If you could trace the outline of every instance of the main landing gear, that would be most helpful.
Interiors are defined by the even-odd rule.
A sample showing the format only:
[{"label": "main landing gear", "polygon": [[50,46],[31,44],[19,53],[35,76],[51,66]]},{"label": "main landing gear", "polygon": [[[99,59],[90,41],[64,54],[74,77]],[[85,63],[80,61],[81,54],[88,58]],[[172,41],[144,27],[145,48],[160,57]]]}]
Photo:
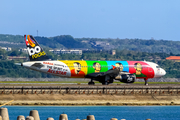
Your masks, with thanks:
[{"label": "main landing gear", "polygon": [[106,75],[104,81],[103,80],[102,85],[108,85],[109,83],[113,83],[113,79],[108,75]]},{"label": "main landing gear", "polygon": [[90,82],[88,82],[88,85],[95,85],[95,82],[94,84],[92,77]]},{"label": "main landing gear", "polygon": [[144,78],[145,84],[147,87],[148,85],[148,78]]},{"label": "main landing gear", "polygon": [[110,84],[106,81],[102,83],[102,85],[106,85]]}]

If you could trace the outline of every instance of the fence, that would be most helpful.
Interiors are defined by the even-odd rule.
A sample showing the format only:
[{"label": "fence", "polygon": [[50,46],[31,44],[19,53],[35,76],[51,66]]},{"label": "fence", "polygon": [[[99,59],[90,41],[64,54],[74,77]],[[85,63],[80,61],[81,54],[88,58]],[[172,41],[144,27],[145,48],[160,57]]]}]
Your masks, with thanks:
[{"label": "fence", "polygon": [[0,94],[89,94],[87,95],[96,94],[101,94],[122,95],[163,95],[161,96],[166,95],[180,95],[180,86],[140,86],[0,86]]}]

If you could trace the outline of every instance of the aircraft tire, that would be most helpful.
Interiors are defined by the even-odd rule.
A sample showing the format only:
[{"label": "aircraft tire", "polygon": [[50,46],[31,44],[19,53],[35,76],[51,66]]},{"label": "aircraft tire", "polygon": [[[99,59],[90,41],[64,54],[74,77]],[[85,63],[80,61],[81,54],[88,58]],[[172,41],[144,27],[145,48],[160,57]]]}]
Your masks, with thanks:
[{"label": "aircraft tire", "polygon": [[108,85],[109,83],[108,82],[104,82],[104,83],[101,84],[103,85]]},{"label": "aircraft tire", "polygon": [[148,86],[148,83],[145,83],[146,86]]},{"label": "aircraft tire", "polygon": [[95,85],[95,83],[93,82],[89,82],[88,85]]}]

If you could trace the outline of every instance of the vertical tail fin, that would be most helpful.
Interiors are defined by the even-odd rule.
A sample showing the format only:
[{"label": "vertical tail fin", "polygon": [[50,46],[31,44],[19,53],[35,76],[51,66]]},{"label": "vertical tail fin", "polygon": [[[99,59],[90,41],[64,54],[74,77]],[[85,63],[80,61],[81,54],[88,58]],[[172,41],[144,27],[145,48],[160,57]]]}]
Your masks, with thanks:
[{"label": "vertical tail fin", "polygon": [[49,58],[43,50],[38,43],[34,38],[32,35],[24,35],[25,42],[27,47],[27,50],[29,55],[30,61],[39,61],[48,60]]}]

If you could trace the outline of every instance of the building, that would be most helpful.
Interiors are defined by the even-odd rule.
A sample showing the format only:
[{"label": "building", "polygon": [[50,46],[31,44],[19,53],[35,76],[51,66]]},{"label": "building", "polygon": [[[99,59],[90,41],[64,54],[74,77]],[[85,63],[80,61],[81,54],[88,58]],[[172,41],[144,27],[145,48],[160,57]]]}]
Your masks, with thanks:
[{"label": "building", "polygon": [[12,49],[9,47],[0,47],[2,49],[7,51],[11,51]]},{"label": "building", "polygon": [[25,56],[8,56],[7,59],[10,60],[26,60],[29,59]]},{"label": "building", "polygon": [[71,54],[83,55],[82,54],[82,50],[70,50]]},{"label": "building", "polygon": [[27,49],[26,48],[22,48],[18,50],[21,52],[27,52]]},{"label": "building", "polygon": [[116,55],[116,50],[112,50],[112,55]]},{"label": "building", "polygon": [[49,51],[54,53],[55,54],[71,54],[82,55],[82,50],[69,50],[61,49],[63,50],[57,49],[55,50],[49,50]]},{"label": "building", "polygon": [[166,60],[171,60],[176,62],[180,62],[180,56],[169,56],[171,57],[167,57]]}]

